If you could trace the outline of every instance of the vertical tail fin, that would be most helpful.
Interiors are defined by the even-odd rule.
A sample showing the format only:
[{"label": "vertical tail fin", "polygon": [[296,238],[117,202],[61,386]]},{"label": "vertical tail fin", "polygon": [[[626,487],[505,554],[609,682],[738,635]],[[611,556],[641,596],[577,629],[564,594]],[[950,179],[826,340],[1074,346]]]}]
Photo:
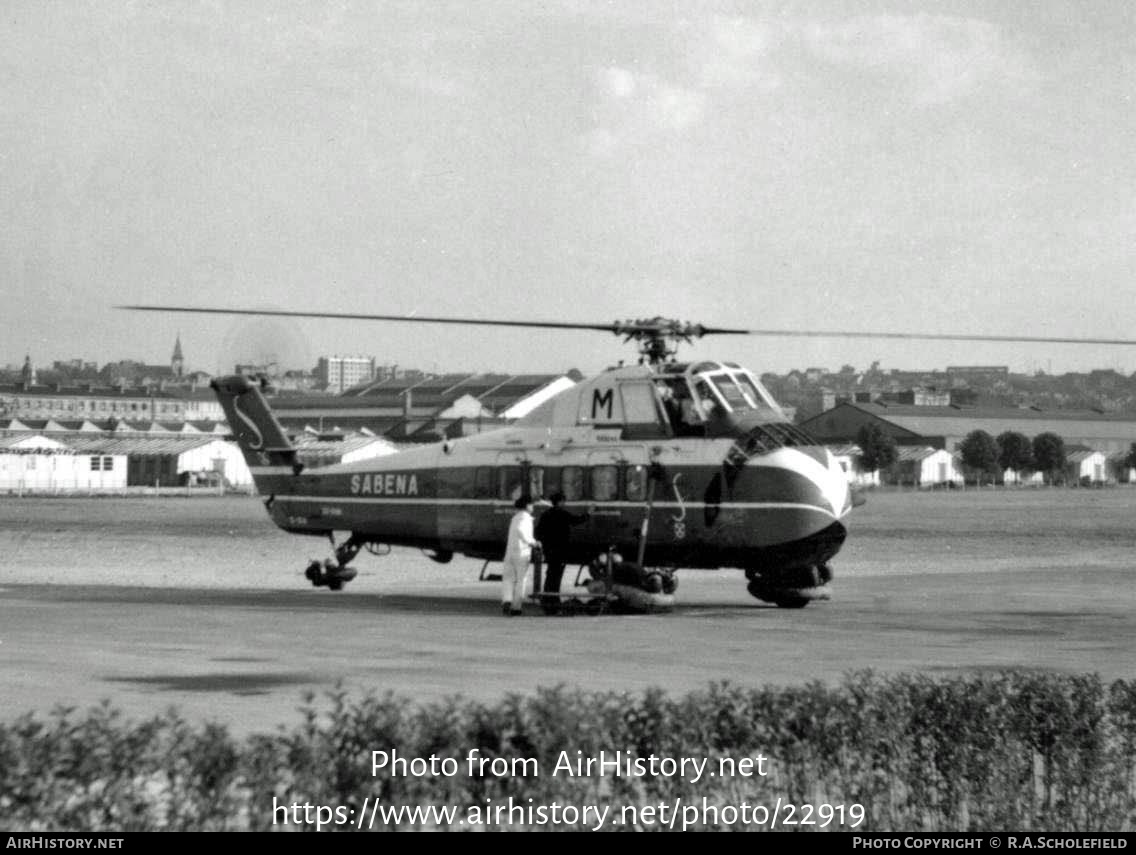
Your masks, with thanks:
[{"label": "vertical tail fin", "polygon": [[254,467],[283,466],[296,467],[296,451],[271,411],[259,385],[244,376],[234,375],[213,379],[210,384],[222,407],[247,464],[256,472]]}]

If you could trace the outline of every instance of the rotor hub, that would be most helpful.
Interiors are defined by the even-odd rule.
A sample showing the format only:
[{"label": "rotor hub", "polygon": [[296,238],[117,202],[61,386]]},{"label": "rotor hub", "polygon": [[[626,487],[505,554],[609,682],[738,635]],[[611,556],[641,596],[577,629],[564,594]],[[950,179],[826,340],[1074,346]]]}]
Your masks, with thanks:
[{"label": "rotor hub", "polygon": [[612,329],[614,333],[623,337],[625,342],[635,341],[640,353],[640,361],[652,365],[660,364],[674,359],[679,346],[684,343],[688,344],[706,334],[706,329],[701,325],[657,316],[653,318],[635,319],[614,322]]}]

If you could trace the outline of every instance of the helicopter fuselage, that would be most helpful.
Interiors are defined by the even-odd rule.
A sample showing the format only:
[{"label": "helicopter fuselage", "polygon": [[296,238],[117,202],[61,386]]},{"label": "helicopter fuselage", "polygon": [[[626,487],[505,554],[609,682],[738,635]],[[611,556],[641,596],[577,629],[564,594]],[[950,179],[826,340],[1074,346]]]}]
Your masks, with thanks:
[{"label": "helicopter fuselage", "polygon": [[[693,568],[741,567],[749,571],[821,566],[837,552],[845,536],[844,520],[852,505],[845,475],[828,452],[791,425],[753,377],[732,363],[702,363],[692,366],[614,368],[561,394],[510,427],[358,462],[309,470],[265,458],[249,460],[261,494],[269,496],[269,514],[279,527],[298,534],[349,532],[356,541],[419,547],[444,557],[454,554],[500,560],[515,499],[523,493],[538,499],[563,492],[569,510],[590,515],[574,532],[567,560],[585,562],[610,548],[635,557],[645,529],[644,561],[648,565]],[[238,408],[237,422],[247,421]]]}]

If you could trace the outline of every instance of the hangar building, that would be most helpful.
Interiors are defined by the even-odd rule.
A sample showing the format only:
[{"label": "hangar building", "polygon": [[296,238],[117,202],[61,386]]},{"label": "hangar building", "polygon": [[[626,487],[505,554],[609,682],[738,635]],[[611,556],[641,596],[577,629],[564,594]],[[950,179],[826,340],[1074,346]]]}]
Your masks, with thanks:
[{"label": "hangar building", "polygon": [[399,443],[434,442],[501,427],[510,420],[521,417],[575,383],[571,373],[518,375],[494,374],[452,374],[423,378],[388,378],[359,386],[340,396],[275,396],[269,402],[275,415],[285,428],[291,431],[367,431]]},{"label": "hangar building", "polygon": [[95,492],[118,489],[126,486],[127,458],[120,454],[80,454],[59,440],[36,434],[0,437],[0,492],[61,492],[85,490]]},{"label": "hangar building", "polygon": [[1041,433],[1052,432],[1062,437],[1067,446],[1080,446],[1109,455],[1127,452],[1136,439],[1136,418],[1131,414],[1108,414],[1092,411],[1072,411],[951,406],[933,407],[898,404],[844,403],[802,422],[801,427],[825,444],[855,443],[859,430],[865,425],[875,424],[902,446],[924,446],[951,451],[972,431],[983,430],[995,437],[1006,431],[1019,432],[1031,438]]},{"label": "hangar building", "polygon": [[184,486],[188,483],[210,483],[219,480],[231,487],[246,487],[252,484],[251,474],[237,445],[220,437],[207,435],[93,437],[69,436],[66,443],[79,454],[124,456],[126,460],[126,486],[154,486],[165,487]]}]

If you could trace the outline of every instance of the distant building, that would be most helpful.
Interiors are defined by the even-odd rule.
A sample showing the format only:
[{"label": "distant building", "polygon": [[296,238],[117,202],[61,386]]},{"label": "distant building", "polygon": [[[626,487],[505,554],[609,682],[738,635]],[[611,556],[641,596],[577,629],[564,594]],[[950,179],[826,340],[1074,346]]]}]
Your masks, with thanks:
[{"label": "distant building", "polygon": [[20,384],[26,389],[36,386],[38,383],[36,370],[30,359],[30,354],[25,356],[25,360],[21,370]]},{"label": "distant building", "polygon": [[199,435],[145,436],[131,435],[118,437],[96,436],[89,437],[69,436],[62,440],[79,454],[98,456],[124,456],[127,461],[126,485],[160,487],[185,486],[190,484],[219,482],[231,487],[247,487],[253,485],[251,473],[237,445],[219,436]]},{"label": "distant building", "polygon": [[989,381],[1009,378],[1009,366],[948,366],[945,373],[966,379],[980,381]]},{"label": "distant building", "polygon": [[335,435],[305,433],[295,436],[293,442],[297,449],[297,459],[309,467],[316,467],[355,462],[396,453],[398,449],[393,443],[381,437],[362,435]]},{"label": "distant building", "polygon": [[372,381],[375,377],[376,363],[374,357],[354,357],[332,356],[319,358],[316,371],[318,382],[329,392],[340,394],[356,386]]},{"label": "distant building", "polygon": [[845,403],[801,423],[801,427],[824,443],[855,442],[859,429],[868,424],[875,424],[902,446],[925,446],[953,451],[971,431],[982,430],[995,437],[1006,431],[1019,432],[1031,438],[1043,432],[1052,432],[1062,437],[1067,445],[1079,445],[1108,454],[1127,451],[1136,439],[1136,415],[1109,414],[1091,411],[1040,410],[997,407],[923,407],[875,402],[871,403]]},{"label": "distant building", "polygon": [[0,417],[14,418],[99,419],[115,418],[183,421],[186,417],[185,402],[171,393],[150,388],[100,387],[88,384],[81,386],[20,384],[0,385]]},{"label": "distant building", "polygon": [[888,480],[894,483],[922,487],[941,486],[951,484],[963,484],[964,478],[957,460],[951,453],[943,449],[909,446],[899,449],[897,461],[885,475]]},{"label": "distant building", "polygon": [[[941,406],[949,406],[952,402],[950,392],[929,388],[916,387],[905,391],[885,392],[879,395],[879,401],[890,404],[905,404],[922,407]],[[861,401],[866,399],[858,398],[856,400]]]},{"label": "distant building", "polygon": [[171,395],[180,400],[184,404],[183,418],[187,421],[210,421],[225,422],[225,416],[223,410],[212,389],[207,386],[188,389],[177,389],[171,390]]},{"label": "distant building", "polygon": [[122,455],[93,455],[79,454],[61,441],[38,434],[0,437],[0,492],[19,493],[29,492],[98,491],[126,487],[127,459]]},{"label": "distant building", "polygon": [[1108,481],[1116,474],[1110,470],[1108,459],[1105,454],[1085,447],[1074,446],[1066,449],[1066,479],[1071,483],[1082,482],[1099,484]]},{"label": "distant building", "polygon": [[270,400],[273,411],[282,424],[294,431],[309,429],[317,432],[366,430],[397,442],[431,442],[496,428],[524,415],[545,401],[573,385],[575,381],[568,375],[451,374],[430,377],[409,374],[389,377],[358,387],[341,396],[279,395]]},{"label": "distant building", "polygon": [[173,353],[171,359],[171,371],[174,377],[178,379],[182,378],[184,373],[184,360],[180,340],[180,332],[176,339]]}]

